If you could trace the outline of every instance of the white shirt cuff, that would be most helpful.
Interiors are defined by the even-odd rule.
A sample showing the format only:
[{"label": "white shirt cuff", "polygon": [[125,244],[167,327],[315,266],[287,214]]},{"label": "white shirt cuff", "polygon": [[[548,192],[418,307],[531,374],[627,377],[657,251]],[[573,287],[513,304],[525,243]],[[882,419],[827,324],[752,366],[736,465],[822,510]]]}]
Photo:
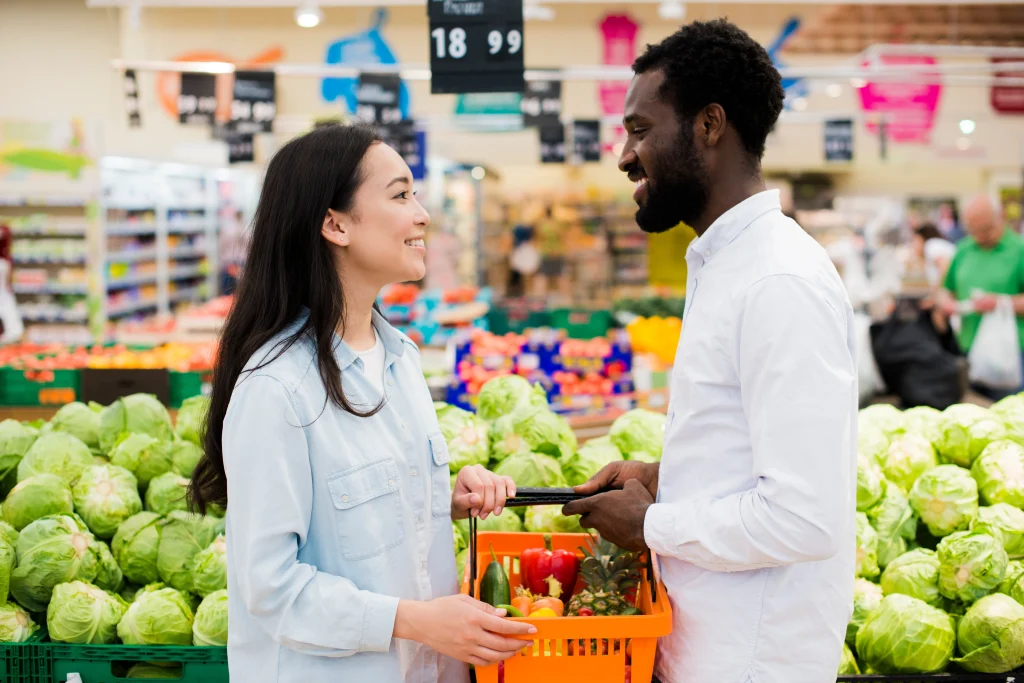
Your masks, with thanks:
[{"label": "white shirt cuff", "polygon": [[390,648],[399,601],[396,597],[367,592],[363,592],[365,603],[363,625],[360,646],[360,652],[388,652]]},{"label": "white shirt cuff", "polygon": [[644,536],[648,547],[660,555],[678,557],[680,547],[691,540],[690,535],[686,528],[690,517],[690,507],[685,504],[673,504],[657,503],[650,506],[647,511],[644,523]]}]

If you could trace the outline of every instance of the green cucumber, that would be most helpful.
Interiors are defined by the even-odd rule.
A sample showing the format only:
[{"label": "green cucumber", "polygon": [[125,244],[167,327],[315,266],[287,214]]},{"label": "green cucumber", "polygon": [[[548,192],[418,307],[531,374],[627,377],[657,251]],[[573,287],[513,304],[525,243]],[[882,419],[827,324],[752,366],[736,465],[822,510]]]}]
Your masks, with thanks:
[{"label": "green cucumber", "polygon": [[516,618],[521,618],[525,616],[520,610],[513,606],[508,604],[502,604],[496,606],[500,609],[504,609],[506,612],[506,616]]},{"label": "green cucumber", "polygon": [[509,581],[502,565],[498,562],[492,546],[491,547],[492,562],[486,568],[480,584],[480,600],[492,606],[506,605],[511,602],[511,593]]}]

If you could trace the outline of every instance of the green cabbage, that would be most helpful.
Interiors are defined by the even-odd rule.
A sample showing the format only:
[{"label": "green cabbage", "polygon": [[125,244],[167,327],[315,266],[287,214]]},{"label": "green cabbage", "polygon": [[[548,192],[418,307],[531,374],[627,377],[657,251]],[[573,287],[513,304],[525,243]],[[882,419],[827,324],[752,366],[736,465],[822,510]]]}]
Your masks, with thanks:
[{"label": "green cabbage", "polygon": [[17,467],[21,460],[39,436],[39,431],[25,426],[16,420],[7,419],[0,422],[0,479],[4,479],[12,472],[16,473]]},{"label": "green cabbage", "polygon": [[191,568],[194,592],[204,598],[214,592],[227,588],[227,568],[226,545],[225,537],[221,534],[205,549],[196,554]]},{"label": "green cabbage", "polygon": [[449,406],[438,413],[438,423],[448,446],[450,457],[449,468],[456,473],[464,467],[474,465],[486,465],[489,460],[489,425],[474,414],[453,406]]},{"label": "green cabbage", "polygon": [[196,555],[211,544],[219,533],[219,520],[182,511],[172,511],[165,519],[158,549],[157,567],[161,581],[182,592],[194,590],[191,572]]},{"label": "green cabbage", "polygon": [[967,532],[957,532],[946,537],[938,544],[937,555],[940,563],[939,572],[939,592],[947,598],[959,600],[968,604],[977,600],[997,588],[1002,581],[1007,570],[1009,559],[1000,541],[987,534]]},{"label": "green cabbage", "polygon": [[981,507],[977,518],[972,525],[971,530],[976,532],[989,534],[999,540],[1009,556],[1024,556],[1024,511],[1005,503],[1000,503],[987,507]]},{"label": "green cabbage", "polygon": [[526,406],[496,420],[490,428],[489,437],[492,457],[496,460],[502,460],[514,454],[527,452],[542,453],[558,458],[567,459],[575,452],[577,445],[575,433],[564,418],[541,406]]},{"label": "green cabbage", "polygon": [[905,431],[905,421],[903,413],[897,408],[890,404],[881,403],[868,406],[860,410],[858,416],[858,427],[862,428],[870,426],[880,430],[890,439],[901,434]]},{"label": "green cabbage", "polygon": [[73,489],[75,511],[80,515],[94,534],[100,538],[111,539],[122,522],[142,510],[142,502],[138,492],[137,480],[127,469],[113,465],[95,465],[86,468]]},{"label": "green cabbage", "polygon": [[1007,429],[1007,438],[1019,444],[1024,445],[1024,394],[1017,394],[1005,398],[991,406],[990,410],[1004,421]]},{"label": "green cabbage", "polygon": [[645,451],[634,451],[624,454],[624,460],[637,461],[652,464],[660,462],[660,457]]},{"label": "green cabbage", "polygon": [[512,455],[500,462],[494,470],[495,474],[512,478],[518,488],[559,488],[568,486],[562,473],[558,460],[546,454],[526,452]]},{"label": "green cabbage", "polygon": [[177,414],[176,432],[180,438],[201,447],[203,445],[202,436],[210,404],[210,397],[196,396],[184,400]]},{"label": "green cabbage", "polygon": [[941,434],[935,445],[942,462],[969,468],[989,443],[1006,438],[1007,432],[1004,422],[999,416],[978,406],[967,404],[953,405],[944,411]]},{"label": "green cabbage", "polygon": [[915,483],[910,493],[911,504],[932,535],[939,537],[968,528],[978,514],[978,493],[977,484],[968,471],[955,465],[940,465],[921,475]]},{"label": "green cabbage", "polygon": [[1024,607],[1010,597],[996,593],[982,598],[968,609],[958,626],[958,642],[962,657],[952,660],[968,671],[988,673],[1007,673],[1024,665]]},{"label": "green cabbage", "polygon": [[856,515],[856,577],[873,578],[879,576],[879,570],[877,556],[877,533],[871,525],[866,515],[859,511]]},{"label": "green cabbage", "polygon": [[643,409],[633,409],[616,418],[610,427],[609,436],[613,444],[624,454],[640,451],[650,454],[660,461],[662,454],[664,435],[667,417],[663,414]]},{"label": "green cabbage", "polygon": [[[477,519],[477,526],[478,532],[519,532],[523,531],[523,523],[521,518],[510,508],[505,508],[500,515],[491,514],[484,520]],[[461,533],[464,539],[464,544],[468,544],[469,536],[469,521],[465,518],[454,523]]]},{"label": "green cabbage", "polygon": [[939,608],[944,602],[938,586],[940,562],[934,550],[918,548],[910,551],[890,562],[881,576],[880,583],[884,595],[901,594],[916,598]]},{"label": "green cabbage", "polygon": [[894,485],[886,485],[883,499],[866,513],[870,522],[878,533],[878,565],[883,569],[892,561],[907,551],[909,542],[916,540],[917,526],[917,519],[907,497],[899,487]]},{"label": "green cabbage", "polygon": [[170,417],[166,409],[155,396],[144,394],[134,394],[118,399],[100,413],[100,444],[101,452],[108,453],[116,446],[124,433],[130,433],[147,435],[164,442],[170,442],[174,433]]},{"label": "green cabbage", "polygon": [[883,472],[876,462],[858,453],[857,462],[857,511],[866,511],[880,502],[885,492],[886,483]]},{"label": "green cabbage", "polygon": [[928,439],[918,434],[908,433],[894,439],[888,449],[882,465],[883,472],[888,480],[895,483],[905,491],[909,491],[918,477],[925,472],[939,465],[934,449]]},{"label": "green cabbage", "polygon": [[539,384],[534,387],[523,377],[516,375],[494,377],[482,386],[478,395],[477,414],[484,420],[493,421],[512,412],[521,407],[528,406],[547,407],[548,403],[543,388]]},{"label": "green cabbage", "polygon": [[139,433],[125,433],[116,443],[110,453],[110,463],[125,468],[134,474],[141,489],[147,487],[152,479],[171,470],[173,465],[171,443],[166,441],[160,441],[154,437]]},{"label": "green cabbage", "polygon": [[456,555],[456,559],[458,583],[461,586],[465,577],[466,566],[468,562],[469,552],[468,548],[465,548]]},{"label": "green cabbage", "polygon": [[145,511],[134,515],[121,524],[114,536],[111,547],[114,556],[125,577],[130,581],[142,585],[153,584],[161,579],[157,568],[158,550],[163,528],[161,523],[162,517],[154,513]]},{"label": "green cabbage", "polygon": [[561,513],[562,506],[558,505],[527,506],[524,526],[527,531],[537,533],[584,533],[579,523],[580,515],[575,515],[568,518]]},{"label": "green cabbage", "polygon": [[193,626],[193,641],[196,646],[226,646],[228,639],[228,596],[226,590],[218,590],[206,596],[196,611]]},{"label": "green cabbage", "polygon": [[1024,507],[1024,447],[1012,441],[1002,440],[989,444],[971,466],[971,473],[977,483],[982,500],[988,504],[1005,503],[1018,507]]},{"label": "green cabbage", "polygon": [[191,478],[195,469],[202,457],[203,453],[202,449],[190,441],[178,439],[171,443],[171,449],[172,471],[183,477]]},{"label": "green cabbage", "polygon": [[49,473],[59,475],[70,487],[76,482],[85,468],[93,465],[93,457],[88,447],[81,441],[72,435],[58,432],[50,432],[40,436],[29,449],[18,465],[17,478],[19,482],[37,474]]},{"label": "green cabbage", "polygon": [[145,495],[145,505],[147,510],[162,515],[166,515],[175,510],[188,511],[188,505],[186,497],[190,481],[174,472],[166,472],[151,480]]},{"label": "green cabbage", "polygon": [[52,597],[47,609],[47,627],[51,641],[81,644],[111,644],[117,641],[117,625],[127,609],[127,603],[118,596],[107,592],[91,584],[80,581],[58,584],[53,590]]},{"label": "green cabbage", "polygon": [[623,455],[607,436],[587,441],[577,452],[562,463],[562,470],[569,485],[573,486],[580,485],[595,475],[605,466],[612,462],[624,460]]},{"label": "green cabbage", "polygon": [[148,590],[140,592],[128,608],[117,627],[118,636],[127,645],[191,645],[193,636],[192,631],[194,614],[187,598],[180,592],[172,588],[163,588],[156,590]]},{"label": "green cabbage", "polygon": [[910,674],[939,672],[945,669],[954,653],[956,638],[953,619],[943,611],[915,598],[900,594],[892,594],[884,598],[878,608],[870,614],[857,636],[856,651],[861,661],[875,671],[884,674]]},{"label": "green cabbage", "polygon": [[468,541],[459,526],[454,522],[452,523],[453,533],[453,543],[454,551],[456,554],[466,547],[467,547]]},{"label": "green cabbage", "polygon": [[49,515],[73,512],[74,508],[71,490],[64,479],[54,474],[37,474],[21,481],[11,490],[3,504],[2,512],[3,520],[19,532],[35,520]]},{"label": "green cabbage", "polygon": [[838,676],[851,675],[859,675],[861,672],[854,656],[849,647],[844,642],[842,656],[838,671]]},{"label": "green cabbage", "polygon": [[27,611],[20,606],[12,602],[0,603],[0,642],[11,643],[25,642],[37,631],[38,627]]},{"label": "green cabbage", "polygon": [[923,436],[932,444],[941,437],[942,412],[927,406],[918,406],[907,410],[903,412],[905,432],[917,434]]},{"label": "green cabbage", "polygon": [[889,446],[889,439],[882,430],[873,425],[863,425],[859,427],[858,436],[858,454],[868,458],[870,460],[879,464],[883,462]]},{"label": "green cabbage", "polygon": [[997,590],[999,592],[1010,596],[1013,585],[1024,573],[1024,562],[1017,560],[1010,560],[1003,580]]},{"label": "green cabbage", "polygon": [[100,452],[99,436],[100,414],[102,407],[98,404],[87,405],[80,402],[73,402],[65,405],[58,410],[48,424],[49,430],[71,434],[80,440],[94,452]]},{"label": "green cabbage", "polygon": [[96,540],[93,545],[92,549],[97,558],[98,564],[96,578],[91,582],[99,587],[112,592],[119,592],[124,584],[123,574],[108,545],[102,541]]},{"label": "green cabbage", "polygon": [[0,539],[0,594],[6,599],[9,594],[10,588],[10,580],[12,572],[16,565],[16,541],[13,543]]}]

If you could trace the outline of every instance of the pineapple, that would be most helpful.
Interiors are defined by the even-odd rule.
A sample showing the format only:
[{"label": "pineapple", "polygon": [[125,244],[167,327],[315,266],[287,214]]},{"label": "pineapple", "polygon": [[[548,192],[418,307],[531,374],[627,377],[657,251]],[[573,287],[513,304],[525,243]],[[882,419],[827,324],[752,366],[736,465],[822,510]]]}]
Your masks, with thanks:
[{"label": "pineapple", "polygon": [[581,575],[586,586],[581,592],[572,597],[567,612],[569,616],[578,616],[581,608],[589,608],[595,616],[604,616],[638,614],[638,610],[628,602],[625,596],[629,589],[638,585],[641,578],[641,564],[638,553],[625,550],[603,539],[597,539],[596,543],[592,540],[589,548],[581,548],[585,556],[581,565]]}]

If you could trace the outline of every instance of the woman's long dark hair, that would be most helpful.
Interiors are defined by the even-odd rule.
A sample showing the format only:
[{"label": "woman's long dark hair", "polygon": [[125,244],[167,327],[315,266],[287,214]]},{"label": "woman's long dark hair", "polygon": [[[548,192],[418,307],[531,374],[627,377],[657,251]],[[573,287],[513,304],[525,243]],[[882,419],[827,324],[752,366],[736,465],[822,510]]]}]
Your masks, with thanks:
[{"label": "woman's long dark hair", "polygon": [[304,307],[310,311],[307,321],[248,372],[271,363],[301,338],[315,345],[318,371],[329,401],[352,414],[369,415],[356,410],[342,391],[340,371],[333,352],[335,334],[343,324],[345,304],[337,266],[320,231],[328,210],[351,211],[354,196],[363,180],[362,159],[379,137],[369,127],[326,124],[282,146],[269,164],[253,223],[251,242],[233,306],[223,329],[213,380],[212,398],[203,437],[205,452],[192,477],[188,496],[193,507],[204,513],[210,504],[227,505],[227,481],[223,462],[222,429],[234,386],[253,355],[297,318]]}]

